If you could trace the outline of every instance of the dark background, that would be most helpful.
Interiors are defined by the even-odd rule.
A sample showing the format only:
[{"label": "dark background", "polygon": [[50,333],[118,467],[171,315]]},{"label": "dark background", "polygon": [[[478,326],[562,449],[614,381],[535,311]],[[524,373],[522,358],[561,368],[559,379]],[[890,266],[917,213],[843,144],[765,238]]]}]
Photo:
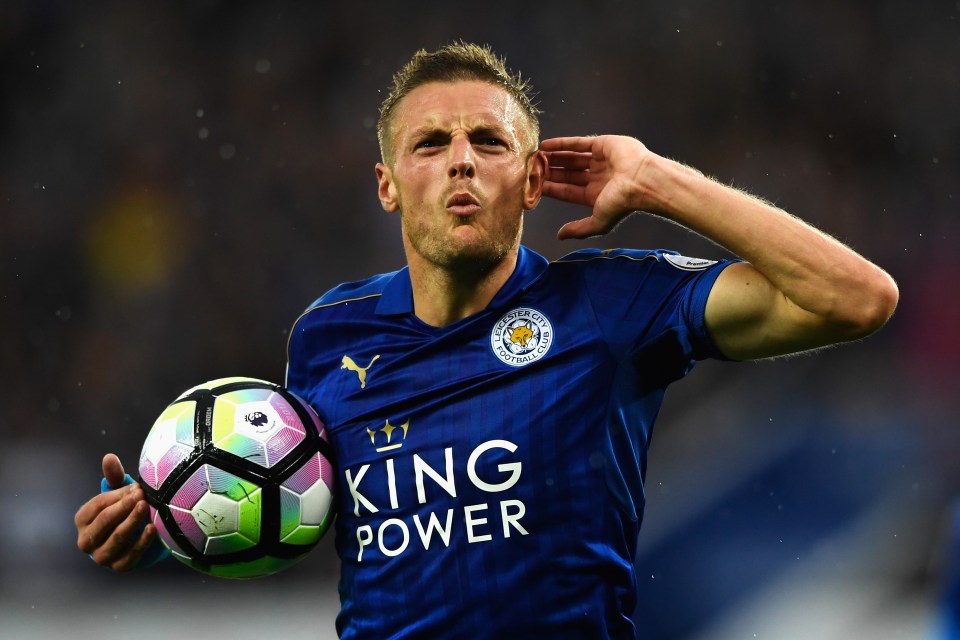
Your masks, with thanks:
[{"label": "dark background", "polygon": [[[115,450],[132,468],[153,418],[181,391],[211,377],[245,375],[283,381],[287,330],[302,309],[329,287],[403,265],[398,218],[381,212],[375,191],[376,117],[392,72],[415,52],[461,38],[489,44],[534,82],[545,136],[619,133],[637,136],[654,150],[764,197],[839,238],[888,270],[901,286],[901,307],[885,329],[865,341],[809,356],[749,364],[704,363],[668,395],[651,452],[647,519],[640,541],[641,625],[649,638],[915,638],[936,632],[950,551],[952,506],[960,485],[957,430],[960,387],[960,266],[960,1],[782,2],[772,1],[395,3],[5,1],[0,7],[0,316],[3,392],[0,420],[0,634],[165,637],[171,629],[228,631],[235,637],[331,637],[337,569],[328,539],[308,560],[280,576],[243,584],[211,580],[177,565],[119,577],[97,567],[76,550],[72,513],[96,490],[102,453]],[[671,224],[636,216],[609,237],[583,243],[555,241],[560,224],[583,213],[547,200],[527,218],[525,242],[552,259],[583,246],[669,247],[705,259],[725,251]]]}]

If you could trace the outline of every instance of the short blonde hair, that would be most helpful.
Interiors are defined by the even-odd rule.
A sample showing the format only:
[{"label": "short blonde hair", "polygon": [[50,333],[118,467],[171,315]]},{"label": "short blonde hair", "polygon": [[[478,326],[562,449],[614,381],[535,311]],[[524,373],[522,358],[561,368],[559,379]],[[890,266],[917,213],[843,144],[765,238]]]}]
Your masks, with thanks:
[{"label": "short blonde hair", "polygon": [[477,80],[491,83],[504,89],[517,101],[526,117],[529,127],[527,142],[532,152],[539,145],[539,109],[534,105],[532,88],[528,80],[523,79],[519,73],[513,73],[506,67],[504,59],[496,56],[488,45],[482,46],[461,41],[452,43],[431,52],[421,49],[393,76],[390,91],[381,105],[377,133],[383,162],[392,162],[393,149],[389,138],[391,119],[398,103],[414,89],[431,82],[453,82],[467,80]]}]

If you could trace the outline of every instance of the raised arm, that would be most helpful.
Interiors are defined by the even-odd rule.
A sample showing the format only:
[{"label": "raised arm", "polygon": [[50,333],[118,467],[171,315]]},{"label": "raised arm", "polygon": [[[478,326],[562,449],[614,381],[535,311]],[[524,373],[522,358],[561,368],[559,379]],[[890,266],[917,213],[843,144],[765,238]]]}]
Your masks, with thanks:
[{"label": "raised arm", "polygon": [[592,207],[592,215],[563,225],[558,238],[583,238],[606,233],[634,211],[645,211],[670,219],[718,243],[746,261],[729,266],[717,280],[706,304],[706,324],[721,352],[734,359],[754,359],[791,353],[864,337],[881,327],[891,316],[899,299],[896,284],[887,273],[838,241],[789,214],[757,198],[703,176],[695,170],[652,153],[636,139],[619,136],[553,138],[540,144],[551,168],[543,190],[544,196]]}]

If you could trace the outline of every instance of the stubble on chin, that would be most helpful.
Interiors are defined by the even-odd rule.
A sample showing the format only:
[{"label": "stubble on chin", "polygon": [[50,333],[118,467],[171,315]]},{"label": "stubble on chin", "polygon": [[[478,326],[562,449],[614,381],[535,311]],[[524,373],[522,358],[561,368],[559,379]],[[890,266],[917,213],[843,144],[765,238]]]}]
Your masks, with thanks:
[{"label": "stubble on chin", "polygon": [[[515,227],[500,237],[482,237],[466,238],[471,234],[452,232],[442,233],[436,230],[431,230],[424,225],[405,226],[405,234],[414,252],[430,264],[449,273],[466,276],[480,276],[491,271],[506,258],[509,253],[517,247],[522,229],[522,217]],[[463,226],[471,224],[464,221]]]}]

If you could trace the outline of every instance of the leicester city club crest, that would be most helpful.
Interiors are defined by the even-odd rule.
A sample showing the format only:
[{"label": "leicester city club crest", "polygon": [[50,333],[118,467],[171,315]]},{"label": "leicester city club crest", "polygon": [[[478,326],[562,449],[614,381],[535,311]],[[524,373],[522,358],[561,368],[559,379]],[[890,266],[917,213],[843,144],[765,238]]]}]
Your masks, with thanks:
[{"label": "leicester city club crest", "polygon": [[543,313],[531,308],[521,307],[509,311],[495,324],[491,333],[491,347],[495,355],[504,363],[517,367],[525,365],[540,359],[547,353],[554,339],[552,326],[548,318]]}]

